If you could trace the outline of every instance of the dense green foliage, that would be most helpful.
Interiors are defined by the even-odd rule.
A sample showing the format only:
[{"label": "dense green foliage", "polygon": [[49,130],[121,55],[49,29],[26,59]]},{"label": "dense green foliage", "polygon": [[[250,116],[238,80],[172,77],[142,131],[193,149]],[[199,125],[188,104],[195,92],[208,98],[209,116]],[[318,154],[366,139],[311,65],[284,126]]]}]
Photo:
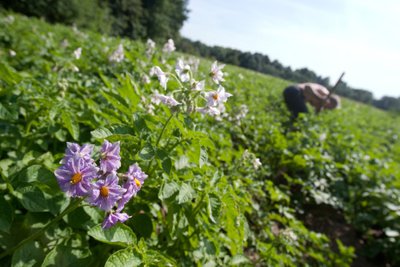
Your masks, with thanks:
[{"label": "dense green foliage", "polygon": [[[329,88],[331,86],[329,78],[317,75],[314,71],[304,68],[293,70],[288,66],[286,67],[277,60],[272,60],[266,55],[259,53],[242,52],[240,50],[217,46],[209,46],[197,41],[193,41],[186,38],[181,38],[177,44],[178,49],[184,52],[204,57],[214,58],[225,63],[235,65],[271,75],[295,82],[315,82],[323,85]],[[342,82],[335,92],[340,95],[363,103],[370,104],[381,109],[399,112],[400,110],[400,97],[398,98],[386,96],[378,100],[373,98],[373,94],[366,90],[353,88]]]},{"label": "dense green foliage", "polygon": [[[288,123],[289,115],[283,104],[281,92],[289,82],[232,66],[225,67],[226,76],[223,85],[232,95],[227,104],[227,114],[219,119],[156,105],[153,114],[149,109],[151,95],[157,90],[166,93],[154,77],[147,84],[143,78],[156,65],[173,74],[177,57],[191,58],[186,55],[162,53],[160,47],[150,56],[146,55],[146,48],[143,43],[105,37],[14,15],[1,15],[0,20],[0,57],[4,59],[0,64],[0,202],[0,264],[6,266],[122,266],[126,265],[169,266],[218,266],[229,265],[290,266],[350,266],[355,250],[307,228],[299,218],[308,213],[307,207],[326,205],[343,214],[366,245],[358,253],[380,258],[394,265],[400,263],[400,161],[399,118],[361,104],[345,101],[341,110],[303,116],[293,126]],[[127,207],[131,219],[108,230],[99,227],[104,215],[97,209],[67,198],[60,189],[53,174],[63,156],[66,142],[101,144],[104,139],[121,142],[122,169],[137,161],[149,176],[140,192]],[[206,89],[215,88],[209,77],[211,62],[202,59],[198,72],[193,67],[193,77],[206,80]],[[109,62],[109,56],[121,42],[124,47],[125,59],[121,62]],[[183,87],[171,76],[166,92],[170,93]],[[243,108],[245,104],[250,112],[243,119],[237,116]],[[83,49],[79,60],[73,54],[79,46]],[[257,168],[253,165],[257,157],[263,165]]]},{"label": "dense green foliage", "polygon": [[142,39],[151,38],[155,40],[163,40],[169,38],[175,38],[187,17],[188,12],[187,8],[187,0],[87,0],[83,1],[77,0],[37,0],[33,1],[19,0],[5,0],[0,2],[0,7],[22,13],[31,16],[41,17],[52,23],[61,23],[91,30],[110,35],[128,37],[134,39]]}]

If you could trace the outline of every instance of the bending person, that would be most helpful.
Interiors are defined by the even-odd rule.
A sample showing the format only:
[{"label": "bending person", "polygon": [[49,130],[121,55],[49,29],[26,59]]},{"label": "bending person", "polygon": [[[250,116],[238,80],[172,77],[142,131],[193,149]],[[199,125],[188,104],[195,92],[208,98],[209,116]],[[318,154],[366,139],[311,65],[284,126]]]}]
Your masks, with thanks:
[{"label": "bending person", "polygon": [[293,118],[297,118],[299,113],[307,113],[308,109],[306,103],[309,103],[314,107],[316,114],[325,109],[334,109],[340,107],[340,97],[333,94],[329,95],[329,90],[325,87],[319,84],[313,83],[302,83],[287,87],[283,92],[285,102],[288,109],[291,113]]}]

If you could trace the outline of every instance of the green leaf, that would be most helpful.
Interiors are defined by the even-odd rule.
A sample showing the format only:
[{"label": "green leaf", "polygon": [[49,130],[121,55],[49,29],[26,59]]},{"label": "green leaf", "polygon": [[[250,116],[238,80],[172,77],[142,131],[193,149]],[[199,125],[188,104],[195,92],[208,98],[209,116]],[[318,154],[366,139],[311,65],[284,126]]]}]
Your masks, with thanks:
[{"label": "green leaf", "polygon": [[213,223],[217,223],[218,218],[219,218],[221,206],[221,202],[219,198],[214,194],[210,194],[206,197],[207,205],[207,213],[210,219]]},{"label": "green leaf", "polygon": [[[18,175],[17,182],[16,180],[14,184],[19,184],[17,183],[26,184],[31,184],[37,182],[39,182],[45,186],[51,187],[54,192],[54,188],[58,188],[57,180],[56,179],[53,173],[43,166],[38,164],[34,164],[36,165],[32,165],[25,169],[21,171]],[[55,191],[58,192],[58,190]]]},{"label": "green leaf", "polygon": [[211,179],[210,184],[211,186],[215,186],[221,179],[222,178],[221,174],[217,171],[216,171]]},{"label": "green leaf", "polygon": [[125,99],[130,103],[131,110],[133,111],[136,110],[132,107],[136,107],[140,101],[140,99],[135,93],[134,89],[132,85],[133,82],[130,77],[126,74],[124,81],[122,81],[122,86],[118,87],[117,89],[121,96]]},{"label": "green leaf", "polygon": [[101,222],[104,218],[104,217],[101,210],[100,209],[88,206],[83,206],[83,210],[90,216],[91,220],[91,221],[96,222]]},{"label": "green leaf", "polygon": [[101,127],[95,130],[91,131],[91,134],[94,138],[99,139],[104,139],[114,135],[119,136],[127,135],[128,136],[133,136],[134,134],[134,130],[130,127],[126,125],[120,124],[116,124],[105,128],[107,127]]},{"label": "green leaf", "polygon": [[67,135],[67,131],[64,130],[60,128],[59,130],[54,133],[55,136],[59,141],[64,142],[65,142],[67,138],[66,139]]},{"label": "green leaf", "polygon": [[100,224],[93,227],[89,230],[88,234],[95,239],[101,242],[109,244],[123,246],[125,247],[137,243],[136,237],[132,229],[127,226],[123,224],[117,224],[112,227],[108,229],[102,229]]},{"label": "green leaf", "polygon": [[61,118],[63,122],[63,126],[66,128],[73,138],[74,140],[78,140],[79,138],[79,126],[74,119],[71,113],[64,110],[63,110],[61,114]]},{"label": "green leaf", "polygon": [[208,160],[208,155],[206,149],[202,147],[200,147],[199,164],[200,168],[206,164],[207,164]]},{"label": "green leaf", "polygon": [[139,157],[145,160],[149,160],[153,158],[155,155],[155,151],[152,145],[147,143],[141,151],[140,150]]},{"label": "green leaf", "polygon": [[168,157],[166,158],[162,161],[162,167],[164,171],[168,174],[170,174],[172,166],[172,162],[170,158]]},{"label": "green leaf", "polygon": [[139,116],[136,112],[134,115],[134,121],[135,129],[139,132],[148,132],[149,130],[148,125],[147,127],[146,121],[143,117]]},{"label": "green leaf", "polygon": [[200,144],[196,143],[194,143],[192,147],[194,148],[188,153],[188,154],[190,161],[196,164],[198,164],[200,168],[207,164],[208,160],[208,156],[207,151],[204,147],[200,146]]},{"label": "green leaf", "polygon": [[188,166],[189,165],[189,161],[188,157],[184,156],[186,155],[181,155],[183,156],[180,156],[178,160],[175,160],[174,165],[175,165],[175,169],[178,170],[182,169]]},{"label": "green leaf", "polygon": [[106,99],[108,103],[112,105],[113,107],[121,112],[126,115],[131,116],[132,114],[128,107],[127,109],[126,103],[122,98],[117,95],[108,92],[100,91],[101,95]]},{"label": "green leaf", "polygon": [[169,181],[163,181],[162,186],[161,184],[160,190],[158,196],[160,200],[164,200],[167,199],[177,192],[179,191],[179,186],[176,182],[172,181],[168,182]]},{"label": "green leaf", "polygon": [[25,186],[27,187],[18,188],[14,193],[24,207],[26,209],[32,212],[40,212],[49,211],[46,199],[42,191],[36,187],[34,186]]},{"label": "green leaf", "polygon": [[10,111],[2,104],[0,102],[0,119],[4,120],[13,121],[11,120],[16,120],[18,117],[18,113]]},{"label": "green leaf", "polygon": [[59,191],[58,194],[54,195],[55,194],[48,195],[50,194],[45,194],[45,197],[47,201],[47,205],[49,209],[49,210],[53,215],[57,215],[69,205],[71,198],[70,198],[63,192]]},{"label": "green leaf", "polygon": [[4,63],[0,63],[0,80],[3,81],[9,85],[11,85],[19,83],[22,79],[21,75],[14,69],[7,64],[7,65]]},{"label": "green leaf", "polygon": [[168,256],[163,254],[158,250],[146,250],[146,254],[143,261],[145,262],[145,266],[179,266],[177,262],[173,258],[169,257]]},{"label": "green leaf", "polygon": [[110,256],[105,264],[105,267],[112,267],[131,266],[139,266],[142,262],[140,258],[140,255],[138,255],[134,252],[132,248],[125,248],[127,249],[123,249],[116,252]]},{"label": "green leaf", "polygon": [[37,171],[37,180],[42,184],[47,187],[48,190],[46,191],[50,191],[54,194],[59,192],[58,190],[54,190],[54,189],[59,187],[56,179],[54,173],[50,171],[42,166],[40,166],[40,167]]},{"label": "green leaf", "polygon": [[15,251],[12,257],[12,261],[11,266],[14,267],[25,267],[36,266],[44,260],[45,254],[42,248],[40,247],[39,242],[35,241],[32,241],[25,244],[19,248]]},{"label": "green leaf", "polygon": [[104,127],[100,127],[102,128],[99,128],[95,130],[91,131],[91,134],[94,138],[99,139],[104,139],[113,134],[110,130]]},{"label": "green leaf", "polygon": [[106,86],[107,88],[112,89],[112,85],[111,84],[107,78],[106,76],[105,76],[100,72],[98,73],[101,79]]},{"label": "green leaf", "polygon": [[14,213],[13,209],[9,203],[5,200],[4,196],[0,196],[0,215],[1,213],[0,220],[0,230],[6,232],[10,229],[14,217]]},{"label": "green leaf", "polygon": [[191,201],[194,196],[194,191],[190,185],[185,183],[180,187],[179,194],[178,193],[177,200],[179,204],[180,204]]},{"label": "green leaf", "polygon": [[89,249],[81,247],[82,248],[73,248],[62,245],[59,245],[49,252],[42,263],[42,267],[53,266],[65,266],[63,267],[71,266],[69,267],[78,266],[87,266],[91,261],[91,254]]},{"label": "green leaf", "polygon": [[237,265],[250,264],[250,260],[243,255],[235,255],[231,260],[230,265]]},{"label": "green leaf", "polygon": [[6,177],[10,176],[9,175],[8,171],[10,167],[10,166],[14,164],[14,161],[8,158],[9,159],[6,159],[0,160],[0,174],[2,174]]},{"label": "green leaf", "polygon": [[[101,219],[99,220],[98,216],[95,215],[96,210],[98,215],[100,212],[99,210],[93,207],[79,207],[70,213],[66,215],[63,219],[67,222],[69,226],[78,229],[88,229],[95,226],[99,223],[104,219],[104,215],[102,213],[101,215]],[[92,214],[88,214],[87,210],[88,211],[93,211]],[[94,218],[91,217],[93,216]]]},{"label": "green leaf", "polygon": [[151,235],[153,231],[153,224],[151,219],[148,214],[144,214],[138,213],[140,214],[135,214],[130,220],[133,229],[139,236],[137,237],[140,237],[149,238]]}]

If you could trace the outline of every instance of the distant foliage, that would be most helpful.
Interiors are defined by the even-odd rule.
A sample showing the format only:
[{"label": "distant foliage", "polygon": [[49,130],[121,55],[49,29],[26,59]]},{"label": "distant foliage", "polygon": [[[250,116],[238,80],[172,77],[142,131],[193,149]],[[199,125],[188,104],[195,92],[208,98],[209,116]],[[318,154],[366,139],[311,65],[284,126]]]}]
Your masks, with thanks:
[{"label": "distant foliage", "polygon": [[[198,41],[193,41],[186,38],[181,38],[177,43],[178,49],[184,52],[198,55],[204,57],[214,58],[218,60],[226,63],[235,65],[278,77],[295,82],[315,82],[330,88],[330,79],[327,77],[318,76],[314,71],[304,68],[293,70],[289,67],[283,66],[279,61],[275,60],[271,61],[267,55],[257,53],[243,52],[239,50],[217,46],[208,46]],[[371,104],[381,109],[400,112],[400,98],[388,97],[386,96],[379,100],[374,99],[372,93],[366,90],[353,88],[342,82],[335,92],[340,95],[362,103]]]},{"label": "distant foliage", "polygon": [[373,101],[374,106],[375,106],[382,109],[398,112],[400,112],[400,97],[398,98],[397,98],[385,96],[381,98],[381,99]]},{"label": "distant foliage", "polygon": [[137,39],[151,38],[155,40],[163,40],[167,38],[173,38],[177,36],[179,31],[187,17],[188,12],[187,7],[187,0],[87,0],[83,1],[77,0],[39,0],[35,1],[13,0],[5,0],[0,2],[0,7],[22,13],[29,16],[42,17],[48,21],[54,23],[61,23],[69,25],[75,25],[80,28],[84,28],[116,36],[122,36]]},{"label": "distant foliage", "polygon": [[43,18],[52,23],[61,23],[70,25],[74,25],[103,33],[110,33],[111,28],[109,22],[111,18],[109,10],[105,2],[101,0],[90,0],[86,1],[74,0],[37,0],[33,1],[15,0],[5,0],[0,2],[0,7],[22,13],[29,16],[33,16]]}]

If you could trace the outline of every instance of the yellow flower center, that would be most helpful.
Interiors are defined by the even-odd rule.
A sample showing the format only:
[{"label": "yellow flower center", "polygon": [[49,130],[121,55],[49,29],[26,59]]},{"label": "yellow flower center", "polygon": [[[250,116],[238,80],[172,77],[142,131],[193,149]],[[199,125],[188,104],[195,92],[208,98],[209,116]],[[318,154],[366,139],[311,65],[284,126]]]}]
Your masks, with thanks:
[{"label": "yellow flower center", "polygon": [[82,180],[82,174],[80,173],[75,173],[72,177],[70,181],[70,183],[74,185],[78,183]]},{"label": "yellow flower center", "polygon": [[141,182],[136,178],[134,178],[134,181],[137,187],[140,187],[141,186]]},{"label": "yellow flower center", "polygon": [[218,100],[219,96],[218,94],[213,94],[213,96],[212,96],[214,100]]},{"label": "yellow flower center", "polygon": [[108,187],[104,186],[103,185],[100,189],[100,195],[103,197],[107,197],[109,195],[109,191]]}]

